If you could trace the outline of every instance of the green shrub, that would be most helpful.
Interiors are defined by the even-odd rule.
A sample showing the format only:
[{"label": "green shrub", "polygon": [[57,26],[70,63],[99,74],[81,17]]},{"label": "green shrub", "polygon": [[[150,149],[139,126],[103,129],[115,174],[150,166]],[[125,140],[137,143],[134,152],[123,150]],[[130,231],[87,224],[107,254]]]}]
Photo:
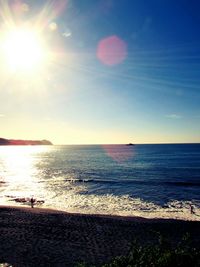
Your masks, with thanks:
[{"label": "green shrub", "polygon": [[[129,252],[127,256],[116,257],[109,263],[100,267],[200,267],[200,249],[194,248],[191,244],[190,240],[190,236],[187,234],[183,237],[180,243],[176,245],[171,244],[168,240],[159,234],[157,244],[153,244],[144,246],[139,245],[136,241],[132,243],[132,247]],[[86,264],[80,264],[75,267],[93,267]]]},{"label": "green shrub", "polygon": [[134,242],[132,248],[127,256],[123,256],[115,258],[111,263],[103,265],[102,267],[200,267],[200,250],[192,247],[190,243],[190,239],[188,234],[183,237],[182,241],[178,245],[174,246],[166,239],[162,236],[159,235],[158,244],[156,245],[141,246],[136,242]]}]

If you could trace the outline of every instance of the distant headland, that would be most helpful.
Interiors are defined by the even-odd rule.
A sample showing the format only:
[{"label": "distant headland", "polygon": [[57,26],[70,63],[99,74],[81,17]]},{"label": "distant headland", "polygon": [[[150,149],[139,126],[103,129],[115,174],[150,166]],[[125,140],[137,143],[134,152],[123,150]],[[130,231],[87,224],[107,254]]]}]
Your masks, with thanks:
[{"label": "distant headland", "polygon": [[50,141],[46,140],[20,140],[10,139],[0,138],[0,145],[53,145]]}]

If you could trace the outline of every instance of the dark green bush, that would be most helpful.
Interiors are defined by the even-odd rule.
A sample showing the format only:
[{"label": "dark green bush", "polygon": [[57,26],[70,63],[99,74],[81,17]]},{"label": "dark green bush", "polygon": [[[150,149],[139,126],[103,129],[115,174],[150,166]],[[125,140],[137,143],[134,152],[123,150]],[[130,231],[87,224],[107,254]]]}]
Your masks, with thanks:
[{"label": "dark green bush", "polygon": [[190,241],[189,235],[187,233],[178,245],[175,246],[162,236],[159,236],[158,243],[154,245],[142,246],[135,242],[133,244],[132,248],[127,256],[123,256],[115,258],[111,263],[103,265],[102,267],[200,267],[200,250],[195,248],[191,246]]},{"label": "dark green bush", "polygon": [[[167,239],[160,235],[158,236],[158,240],[157,244],[153,244],[144,246],[139,245],[137,242],[133,242],[132,247],[129,252],[127,256],[122,256],[114,258],[111,263],[106,264],[100,267],[200,267],[200,249],[195,248],[191,245],[190,238],[187,233],[182,239],[180,243],[176,245],[174,245],[167,240]],[[84,263],[81,263],[75,266],[78,267],[93,267]]]}]

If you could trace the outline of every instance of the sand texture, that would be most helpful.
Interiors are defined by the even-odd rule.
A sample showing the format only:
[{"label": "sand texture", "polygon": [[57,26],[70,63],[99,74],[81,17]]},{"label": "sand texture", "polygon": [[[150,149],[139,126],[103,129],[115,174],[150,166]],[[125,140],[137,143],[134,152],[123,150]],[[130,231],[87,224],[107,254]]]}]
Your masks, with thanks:
[{"label": "sand texture", "polygon": [[191,234],[192,242],[196,245],[200,245],[200,222],[195,222],[172,220],[154,220],[139,218],[132,218],[90,215],[71,214],[41,209],[1,207],[0,210],[0,263],[7,262],[17,267],[36,266],[74,266],[76,262],[85,262],[99,266],[104,263],[108,262],[115,256],[127,254],[134,240],[137,239],[142,243],[156,242],[157,236],[157,231],[166,236],[174,242],[179,241],[183,234],[187,232]]}]

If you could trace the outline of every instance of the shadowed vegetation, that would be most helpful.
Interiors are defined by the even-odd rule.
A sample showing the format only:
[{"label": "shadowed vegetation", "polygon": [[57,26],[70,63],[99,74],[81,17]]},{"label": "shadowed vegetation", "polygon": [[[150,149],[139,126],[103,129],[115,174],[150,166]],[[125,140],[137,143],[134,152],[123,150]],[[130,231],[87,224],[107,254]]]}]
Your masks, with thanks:
[{"label": "shadowed vegetation", "polygon": [[[196,248],[191,245],[190,234],[185,234],[180,242],[176,245],[173,244],[168,240],[159,234],[157,244],[144,245],[140,245],[137,241],[134,241],[131,249],[127,255],[123,256],[115,257],[110,263],[102,265],[101,267],[175,267],[173,266],[180,267],[186,267],[191,266],[196,267],[200,266],[200,249]],[[96,267],[93,265],[88,265],[84,263],[80,263],[75,267]]]}]

